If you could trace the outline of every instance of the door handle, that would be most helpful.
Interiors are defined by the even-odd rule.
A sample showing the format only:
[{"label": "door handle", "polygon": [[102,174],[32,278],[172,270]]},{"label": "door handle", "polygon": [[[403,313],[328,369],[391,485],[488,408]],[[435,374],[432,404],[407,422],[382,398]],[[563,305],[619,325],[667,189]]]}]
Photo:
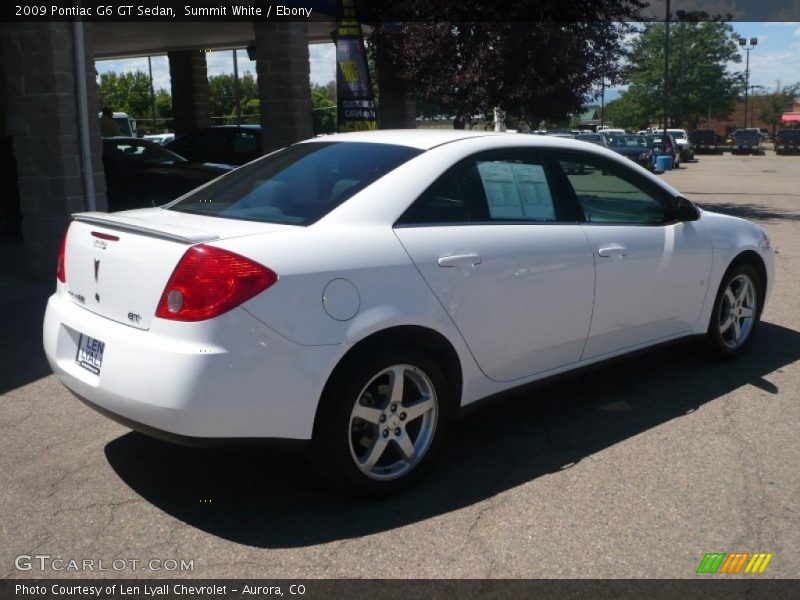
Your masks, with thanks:
[{"label": "door handle", "polygon": [[602,257],[621,257],[626,256],[627,252],[627,248],[617,243],[613,243],[598,248],[598,255]]},{"label": "door handle", "polygon": [[465,253],[463,254],[452,255],[439,257],[437,262],[440,267],[473,266],[477,265],[481,263],[481,258],[479,254],[475,253]]}]

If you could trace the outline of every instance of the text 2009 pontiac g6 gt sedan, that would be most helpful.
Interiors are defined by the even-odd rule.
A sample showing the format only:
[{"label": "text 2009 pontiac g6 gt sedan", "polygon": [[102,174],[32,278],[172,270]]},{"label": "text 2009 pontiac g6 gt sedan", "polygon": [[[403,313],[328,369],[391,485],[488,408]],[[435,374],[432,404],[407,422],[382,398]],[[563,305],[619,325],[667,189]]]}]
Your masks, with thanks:
[{"label": "text 2009 pontiac g6 gt sedan", "polygon": [[325,473],[368,493],[390,493],[408,484],[430,464],[446,426],[458,408],[503,390],[668,340],[701,333],[723,355],[737,355],[748,347],[773,282],[773,250],[765,231],[750,222],[697,209],[675,189],[611,151],[587,143],[546,137],[449,131],[384,131],[322,137],[285,148],[225,175],[163,207],[111,214],[77,213],[66,234],[59,258],[57,291],[49,300],[44,325],[44,346],[52,368],[70,390],[102,412],[134,428],[186,442],[278,438],[311,441],[312,454]]}]

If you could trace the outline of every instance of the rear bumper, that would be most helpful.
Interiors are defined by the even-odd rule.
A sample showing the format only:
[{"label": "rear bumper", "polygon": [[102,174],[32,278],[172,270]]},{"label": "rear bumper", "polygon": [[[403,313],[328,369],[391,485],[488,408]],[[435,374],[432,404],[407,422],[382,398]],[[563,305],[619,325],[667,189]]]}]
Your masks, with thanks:
[{"label": "rear bumper", "polygon": [[[54,372],[68,389],[99,411],[126,425],[154,436],[189,443],[203,443],[213,439],[223,444],[232,440],[251,441],[255,438],[310,439],[318,401],[325,381],[342,351],[341,346],[301,346],[285,339],[240,308],[209,321],[198,323],[181,323],[155,319],[150,330],[139,330],[94,314],[76,305],[60,291],[50,298],[45,315],[43,338],[45,353]],[[106,343],[100,375],[89,372],[76,363],[77,342],[82,333]]]}]

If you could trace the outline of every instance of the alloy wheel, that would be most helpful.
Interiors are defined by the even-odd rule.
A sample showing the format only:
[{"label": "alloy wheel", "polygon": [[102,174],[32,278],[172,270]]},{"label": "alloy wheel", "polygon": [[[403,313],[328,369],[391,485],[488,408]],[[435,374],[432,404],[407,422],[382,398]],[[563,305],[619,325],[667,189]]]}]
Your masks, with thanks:
[{"label": "alloy wheel", "polygon": [[757,310],[757,297],[755,285],[750,277],[745,274],[739,274],[729,282],[722,297],[720,304],[718,325],[720,336],[724,345],[731,350],[737,349],[746,342],[752,330]]},{"label": "alloy wheel", "polygon": [[438,400],[434,385],[426,373],[416,367],[406,364],[397,364],[386,368],[373,376],[357,397],[350,416],[348,436],[351,456],[358,469],[370,478],[384,481],[398,479],[412,470],[422,459],[430,447],[434,438],[438,419]]}]

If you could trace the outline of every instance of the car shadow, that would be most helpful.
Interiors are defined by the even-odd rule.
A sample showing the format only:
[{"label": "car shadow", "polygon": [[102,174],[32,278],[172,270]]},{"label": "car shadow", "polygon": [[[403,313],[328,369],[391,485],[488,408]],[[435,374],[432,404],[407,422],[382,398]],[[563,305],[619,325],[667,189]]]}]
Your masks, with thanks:
[{"label": "car shadow", "polygon": [[160,509],[194,527],[234,542],[259,547],[300,547],[381,532],[465,507],[545,475],[566,470],[588,456],[671,420],[682,417],[742,386],[752,385],[762,390],[762,398],[778,393],[778,388],[764,377],[800,358],[800,332],[764,322],[750,354],[733,362],[710,358],[699,344],[689,342],[661,348],[559,381],[512,393],[456,422],[439,459],[420,485],[398,496],[378,501],[355,499],[328,487],[312,472],[301,453],[257,448],[203,449],[180,447],[131,432],[105,445],[106,458],[113,469],[134,491]]}]

